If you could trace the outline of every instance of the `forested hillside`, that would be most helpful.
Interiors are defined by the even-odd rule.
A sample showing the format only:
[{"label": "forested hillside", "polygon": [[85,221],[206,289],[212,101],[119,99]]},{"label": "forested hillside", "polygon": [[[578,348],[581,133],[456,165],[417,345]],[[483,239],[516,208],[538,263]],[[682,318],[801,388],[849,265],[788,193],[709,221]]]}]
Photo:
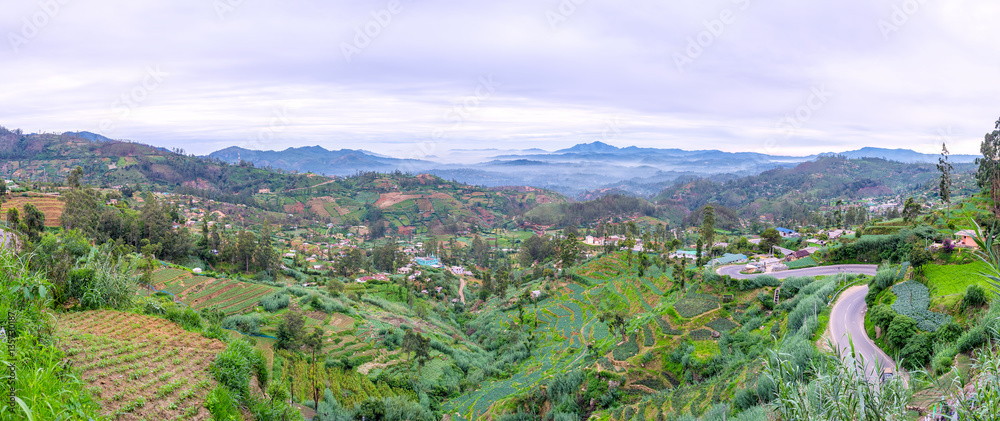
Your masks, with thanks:
[{"label": "forested hillside", "polygon": [[[777,220],[804,223],[808,221],[810,212],[839,200],[853,200],[887,196],[894,197],[921,196],[935,199],[940,174],[933,164],[907,164],[874,158],[848,159],[841,157],[825,157],[787,169],[776,169],[764,172],[759,175],[740,178],[725,182],[716,182],[706,179],[699,179],[674,185],[655,196],[652,200],[660,205],[674,203],[692,211],[710,203],[738,210],[743,218],[772,213]],[[974,168],[972,164],[955,164],[952,194],[965,196],[978,192],[972,172]]]}]

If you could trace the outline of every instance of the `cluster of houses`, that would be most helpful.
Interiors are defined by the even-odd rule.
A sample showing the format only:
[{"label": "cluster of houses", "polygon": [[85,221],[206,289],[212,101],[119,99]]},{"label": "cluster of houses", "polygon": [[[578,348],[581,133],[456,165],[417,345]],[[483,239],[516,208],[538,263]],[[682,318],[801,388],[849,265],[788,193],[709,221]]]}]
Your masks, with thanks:
[{"label": "cluster of houses", "polygon": [[[613,235],[605,237],[596,237],[589,235],[582,240],[587,245],[595,246],[616,245],[621,241],[625,240],[624,236]],[[632,248],[633,251],[638,252],[643,249],[643,241],[639,238],[634,239],[635,244]]]}]

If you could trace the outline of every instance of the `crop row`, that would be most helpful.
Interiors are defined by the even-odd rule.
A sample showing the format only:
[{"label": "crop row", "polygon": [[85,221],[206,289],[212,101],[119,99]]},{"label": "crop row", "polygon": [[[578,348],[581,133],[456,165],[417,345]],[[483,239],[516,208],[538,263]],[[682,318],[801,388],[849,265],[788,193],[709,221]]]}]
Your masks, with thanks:
[{"label": "crop row", "polygon": [[951,316],[927,310],[930,303],[929,291],[927,287],[920,283],[910,280],[896,285],[892,287],[892,292],[898,297],[891,307],[896,313],[913,318],[917,323],[919,328],[924,331],[933,332],[943,325],[951,321]]},{"label": "crop row", "polygon": [[719,307],[718,298],[714,301],[697,298],[684,297],[673,305],[679,315],[685,318],[691,318],[715,309]]}]

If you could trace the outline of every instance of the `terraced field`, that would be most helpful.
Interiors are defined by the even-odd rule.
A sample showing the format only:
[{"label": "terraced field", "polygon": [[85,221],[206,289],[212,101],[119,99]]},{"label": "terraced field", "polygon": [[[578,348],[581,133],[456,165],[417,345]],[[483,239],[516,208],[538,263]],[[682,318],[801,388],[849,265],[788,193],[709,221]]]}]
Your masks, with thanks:
[{"label": "terraced field", "polygon": [[252,308],[258,304],[260,298],[276,290],[277,288],[264,285],[243,282],[227,279],[219,279],[193,275],[189,272],[177,269],[160,269],[153,274],[154,287],[172,294],[180,301],[196,309],[215,307],[221,309],[228,314],[241,313]]},{"label": "terraced field", "polygon": [[89,383],[100,403],[106,417],[116,420],[208,420],[212,417],[204,407],[204,398],[215,385],[207,368],[225,345],[220,341],[205,338],[198,334],[188,332],[172,322],[149,316],[107,310],[62,314],[57,321],[57,334],[70,362],[82,372],[81,379]]}]

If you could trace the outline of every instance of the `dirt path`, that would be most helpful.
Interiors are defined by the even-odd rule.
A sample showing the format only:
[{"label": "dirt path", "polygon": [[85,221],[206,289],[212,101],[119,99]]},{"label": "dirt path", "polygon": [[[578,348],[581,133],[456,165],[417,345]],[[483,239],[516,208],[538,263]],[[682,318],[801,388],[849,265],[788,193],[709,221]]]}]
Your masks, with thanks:
[{"label": "dirt path", "polygon": [[336,179],[331,179],[327,181],[310,187],[302,188],[291,189],[286,192],[292,192],[301,190],[305,190],[309,188],[313,188],[321,186],[332,183],[336,181]]},{"label": "dirt path", "polygon": [[460,286],[459,291],[460,299],[463,305],[467,304],[465,298],[464,294],[464,290],[466,285],[466,280],[464,276],[460,278]]}]

